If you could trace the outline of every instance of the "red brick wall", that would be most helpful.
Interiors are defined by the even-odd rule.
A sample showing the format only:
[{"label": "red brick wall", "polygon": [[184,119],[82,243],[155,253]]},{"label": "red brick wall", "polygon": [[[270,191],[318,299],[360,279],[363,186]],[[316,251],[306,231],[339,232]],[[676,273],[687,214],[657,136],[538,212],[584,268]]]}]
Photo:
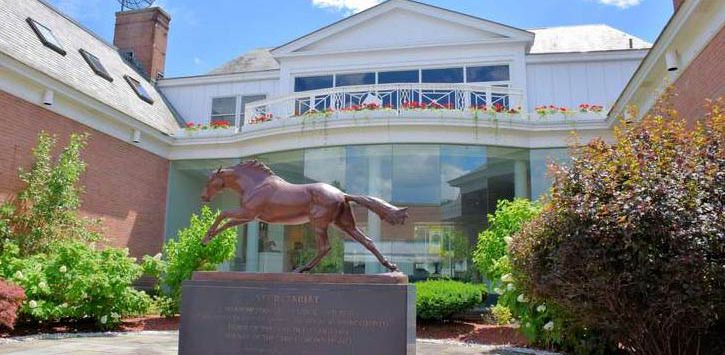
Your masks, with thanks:
[{"label": "red brick wall", "polygon": [[725,28],[723,28],[690,64],[674,83],[676,94],[673,103],[681,116],[686,118],[691,122],[703,117],[707,111],[705,105],[707,99],[725,98],[725,84],[723,80],[725,76],[725,62],[722,56],[725,51]]},{"label": "red brick wall", "polygon": [[160,251],[163,240],[167,183],[169,164],[167,160],[125,142],[112,137],[4,92],[0,90],[0,124],[1,129],[0,150],[0,199],[20,190],[22,184],[17,175],[18,167],[28,168],[32,162],[31,150],[35,146],[38,133],[43,130],[58,135],[60,148],[65,145],[71,132],[87,132],[91,135],[88,144],[82,155],[88,166],[82,180],[85,190],[81,211],[83,215],[103,218],[105,234],[110,245],[129,248],[132,255],[154,254]]}]

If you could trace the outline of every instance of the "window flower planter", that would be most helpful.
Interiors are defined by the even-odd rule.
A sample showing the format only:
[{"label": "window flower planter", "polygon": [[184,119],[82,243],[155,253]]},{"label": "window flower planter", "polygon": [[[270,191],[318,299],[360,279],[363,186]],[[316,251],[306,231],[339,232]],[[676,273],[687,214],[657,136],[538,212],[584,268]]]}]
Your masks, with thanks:
[{"label": "window flower planter", "polygon": [[238,131],[237,127],[230,125],[230,123],[226,121],[216,121],[209,124],[197,124],[192,122],[188,122],[185,127],[177,132],[175,136],[180,137],[212,137],[232,135],[237,133]]}]

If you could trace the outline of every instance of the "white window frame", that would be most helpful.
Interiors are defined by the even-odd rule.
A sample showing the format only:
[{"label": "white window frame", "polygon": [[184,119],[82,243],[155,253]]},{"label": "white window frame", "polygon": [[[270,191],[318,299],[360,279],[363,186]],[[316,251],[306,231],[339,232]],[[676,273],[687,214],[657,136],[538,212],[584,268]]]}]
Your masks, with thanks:
[{"label": "white window frame", "polygon": [[245,97],[256,97],[261,96],[265,99],[270,96],[265,93],[261,93],[257,94],[247,94],[225,95],[215,96],[210,98],[208,110],[209,114],[208,119],[210,125],[214,117],[225,117],[233,115],[231,114],[214,115],[212,112],[213,108],[213,103],[215,99],[230,98],[235,98],[235,108],[232,121],[234,127],[242,127],[244,123],[243,117],[244,115],[244,109],[242,106],[244,96]]}]

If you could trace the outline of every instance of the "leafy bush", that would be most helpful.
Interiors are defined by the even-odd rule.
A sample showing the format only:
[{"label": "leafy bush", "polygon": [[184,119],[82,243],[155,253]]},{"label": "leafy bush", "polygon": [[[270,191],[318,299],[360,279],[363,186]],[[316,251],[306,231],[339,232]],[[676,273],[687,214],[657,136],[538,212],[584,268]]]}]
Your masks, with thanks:
[{"label": "leafy bush", "polygon": [[206,245],[201,243],[207,231],[219,213],[219,211],[214,212],[207,206],[203,206],[199,215],[192,215],[189,226],[179,231],[176,238],[167,241],[163,247],[163,260],[161,254],[154,257],[144,256],[143,266],[145,273],[158,278],[159,290],[164,296],[157,301],[163,315],[173,315],[178,313],[182,282],[191,278],[193,271],[215,271],[218,265],[233,258],[235,254],[237,238],[236,229],[228,229],[220,233]]},{"label": "leafy bush", "polygon": [[528,221],[541,212],[540,204],[524,199],[514,199],[513,201],[505,200],[498,200],[495,214],[488,215],[489,227],[479,235],[473,257],[473,261],[483,275],[495,286],[503,275],[510,272],[507,253],[507,245],[513,235],[520,230],[522,224]]},{"label": "leafy bush", "polygon": [[96,231],[97,221],[79,217],[77,210],[81,203],[80,195],[83,189],[77,185],[81,175],[85,171],[86,165],[80,157],[80,153],[86,144],[87,135],[71,134],[68,146],[63,149],[54,164],[51,154],[57,142],[56,138],[42,131],[38,138],[38,144],[33,151],[35,160],[30,170],[21,172],[20,178],[26,185],[14,200],[4,202],[0,208],[0,243],[12,239],[18,246],[21,255],[31,255],[35,253],[47,252],[50,244],[62,240],[96,241],[100,236]]},{"label": "leafy bush", "polygon": [[497,304],[491,308],[491,312],[498,325],[507,325],[512,323],[514,319],[511,310],[507,307],[501,304]]},{"label": "leafy bush", "polygon": [[6,248],[0,257],[0,275],[24,288],[27,298],[21,309],[23,316],[34,321],[56,321],[70,319],[93,319],[102,327],[110,328],[118,324],[122,316],[142,314],[148,309],[150,299],[146,294],[131,287],[132,282],[140,276],[141,268],[128,254],[127,250],[109,248],[101,251],[94,250],[85,243],[74,241],[64,241],[51,244],[53,252],[48,254],[40,253],[30,256],[20,257],[19,248],[11,244],[6,244]]},{"label": "leafy bush", "polygon": [[421,319],[432,320],[443,320],[448,318],[455,313],[465,311],[482,302],[482,296],[485,291],[481,285],[468,284],[456,281],[448,280],[430,280],[415,283],[416,289],[416,307],[417,317]]},{"label": "leafy bush", "polygon": [[24,290],[18,286],[1,279],[0,280],[0,327],[5,327],[9,329],[13,329],[17,316],[17,312],[25,298]]},{"label": "leafy bush", "polygon": [[554,306],[547,306],[548,302],[541,298],[535,299],[528,293],[523,292],[512,275],[513,270],[509,259],[508,245],[516,238],[523,225],[541,213],[541,204],[524,199],[516,199],[512,201],[499,200],[494,215],[489,215],[489,227],[479,235],[473,261],[483,275],[490,279],[492,290],[499,295],[497,303],[491,311],[499,324],[512,324],[520,329],[531,344],[544,347],[552,347],[580,353],[591,353],[602,352],[610,349],[600,346],[594,333],[587,331],[572,324],[564,310]]},{"label": "leafy bush", "polygon": [[713,105],[711,114],[693,129],[687,129],[685,123],[674,111],[661,104],[655,111],[636,124],[624,123],[615,132],[616,142],[610,145],[599,138],[579,148],[571,166],[553,166],[554,183],[552,197],[540,216],[524,227],[509,247],[516,278],[528,293],[551,301],[564,308],[578,325],[602,331],[612,343],[619,343],[627,351],[640,354],[669,353],[697,353],[700,336],[719,319],[725,317],[725,182],[725,118],[717,105]]},{"label": "leafy bush", "polygon": [[38,138],[38,145],[33,151],[35,159],[31,169],[20,174],[20,178],[26,185],[16,198],[0,204],[0,276],[21,286],[27,298],[20,309],[22,319],[34,321],[44,321],[94,319],[103,327],[112,327],[120,322],[120,316],[144,313],[150,303],[147,295],[132,288],[131,284],[140,274],[141,268],[128,255],[128,251],[110,248],[97,252],[89,242],[101,239],[96,230],[97,222],[80,217],[77,210],[81,202],[82,187],[77,185],[86,165],[79,156],[87,141],[87,135],[71,135],[68,146],[64,148],[54,162],[51,154],[57,142],[56,138],[42,132]]},{"label": "leafy bush", "polygon": [[[310,270],[310,273],[343,273],[344,245],[343,237],[337,233],[332,231],[329,234],[329,241],[331,248],[330,252],[314,268]],[[315,257],[317,252],[315,235],[311,227],[306,227],[303,233],[303,248],[299,254],[299,262],[303,265],[307,263]]]}]

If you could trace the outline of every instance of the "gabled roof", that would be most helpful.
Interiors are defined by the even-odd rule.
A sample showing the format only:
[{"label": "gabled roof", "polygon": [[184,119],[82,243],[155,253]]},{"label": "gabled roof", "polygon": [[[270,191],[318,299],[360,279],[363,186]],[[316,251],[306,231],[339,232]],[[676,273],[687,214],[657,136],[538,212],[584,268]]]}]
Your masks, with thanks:
[{"label": "gabled roof", "polygon": [[279,64],[271,54],[269,48],[261,48],[257,49],[254,49],[225,63],[209,72],[210,75],[217,74],[221,74],[247,72],[274,70],[278,70],[280,68]]},{"label": "gabled roof", "polygon": [[593,25],[582,25],[554,27],[528,30],[535,33],[535,38],[534,43],[530,51],[531,54],[550,53],[575,52],[605,51],[610,50],[641,49],[651,48],[651,44],[637,37],[606,25],[602,24],[595,24]]},{"label": "gabled roof", "polygon": [[[0,0],[0,52],[13,59],[58,81],[130,117],[167,134],[173,134],[180,126],[172,111],[158,90],[150,83],[130,64],[126,62],[116,48],[102,40],[91,32],[46,3],[36,0]],[[67,53],[63,56],[44,45],[26,21],[29,17],[49,28],[57,38]],[[99,59],[112,78],[111,82],[96,74],[80,53],[79,49],[84,49]],[[124,78],[125,74],[139,81],[154,101],[152,105],[141,100]]]},{"label": "gabled roof", "polygon": [[[651,44],[637,37],[604,24],[593,24],[589,25],[560,26],[547,28],[531,29],[527,30],[535,34],[534,41],[529,53],[536,54],[587,52],[618,50],[637,50],[650,48]],[[279,69],[279,65],[270,49],[261,48],[252,50],[227,62],[207,74],[214,74],[245,73]],[[630,48],[630,38],[633,42]]]},{"label": "gabled roof", "polygon": [[[276,57],[288,55],[303,48],[351,29],[383,14],[396,10],[403,10],[455,24],[488,33],[492,33],[496,36],[514,41],[531,42],[534,37],[533,33],[517,28],[454,11],[410,0],[388,0],[380,4],[327,26],[275,48],[270,52]],[[476,37],[469,40],[476,41]]]}]

